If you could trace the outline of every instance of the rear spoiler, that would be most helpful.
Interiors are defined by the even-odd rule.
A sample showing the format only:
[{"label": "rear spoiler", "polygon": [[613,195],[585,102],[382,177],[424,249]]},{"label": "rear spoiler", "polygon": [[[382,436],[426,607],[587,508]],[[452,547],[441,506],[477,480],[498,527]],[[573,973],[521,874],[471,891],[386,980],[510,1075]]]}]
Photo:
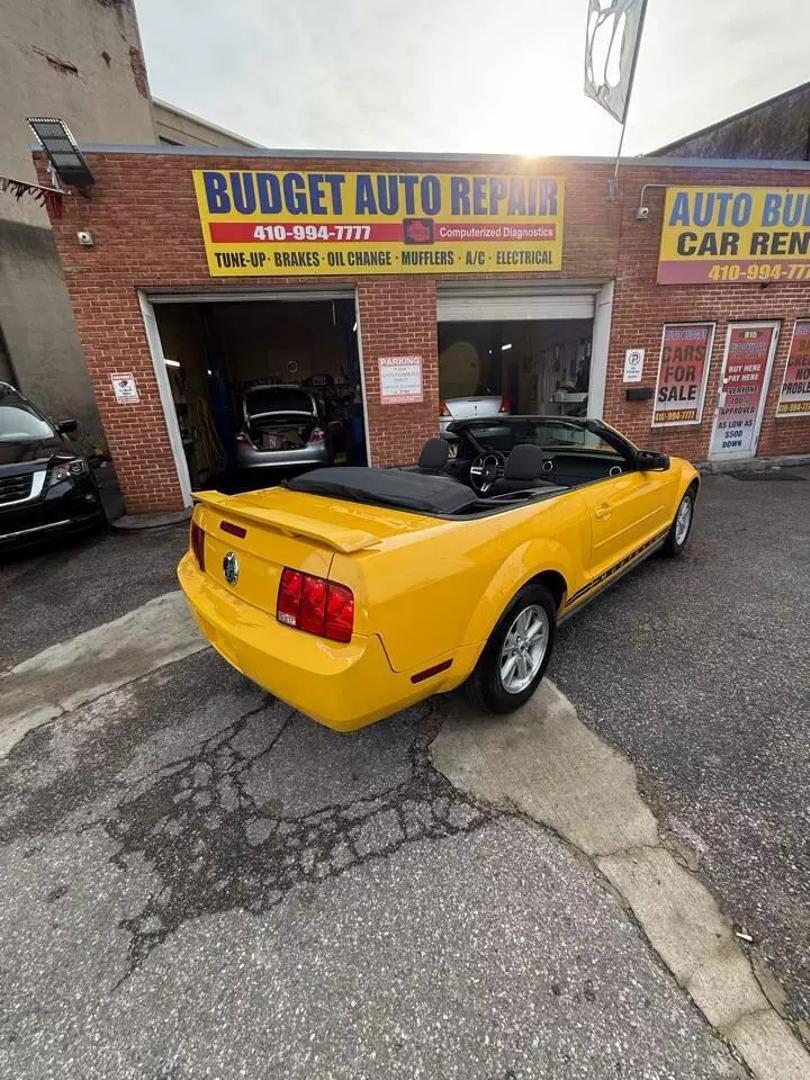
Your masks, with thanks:
[{"label": "rear spoiler", "polygon": [[194,492],[194,500],[230,519],[251,522],[291,536],[300,536],[320,543],[344,554],[349,554],[376,545],[380,539],[371,533],[330,523],[324,523],[310,517],[279,509],[265,509],[236,503],[233,498],[214,491]]}]

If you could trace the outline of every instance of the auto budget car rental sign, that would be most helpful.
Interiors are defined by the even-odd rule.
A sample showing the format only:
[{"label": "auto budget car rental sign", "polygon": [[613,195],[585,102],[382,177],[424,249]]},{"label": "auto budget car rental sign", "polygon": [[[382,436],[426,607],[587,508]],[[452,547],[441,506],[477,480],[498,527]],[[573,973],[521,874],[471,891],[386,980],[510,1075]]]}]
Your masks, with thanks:
[{"label": "auto budget car rental sign", "polygon": [[560,177],[502,174],[399,173],[193,170],[193,180],[210,275],[229,276],[508,272],[518,270],[561,270],[564,211],[564,180]]},{"label": "auto budget car rental sign", "polygon": [[665,200],[659,257],[657,282],[661,285],[740,283],[779,281],[810,281],[810,188],[722,187],[687,187],[668,187]]}]

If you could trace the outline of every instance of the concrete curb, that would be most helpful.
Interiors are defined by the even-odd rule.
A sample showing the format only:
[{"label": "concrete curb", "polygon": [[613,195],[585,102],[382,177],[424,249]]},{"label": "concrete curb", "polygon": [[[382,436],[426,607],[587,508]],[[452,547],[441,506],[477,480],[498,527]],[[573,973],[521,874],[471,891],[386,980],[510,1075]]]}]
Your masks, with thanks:
[{"label": "concrete curb", "polygon": [[137,531],[165,527],[181,523],[190,519],[192,512],[190,508],[182,511],[140,514],[136,515],[126,514],[110,522],[111,528],[125,531]]},{"label": "concrete curb", "polygon": [[805,1080],[810,1074],[810,1055],[766,996],[751,963],[709,890],[662,842],[654,816],[638,794],[634,766],[582,723],[570,701],[547,679],[531,700],[510,717],[491,717],[461,710],[446,721],[430,748],[434,765],[455,787],[510,811],[515,809],[552,830],[585,857],[632,914],[656,953],[714,1028],[760,1080]]},{"label": "concrete curb", "polygon": [[719,474],[737,472],[757,472],[801,466],[810,464],[810,454],[796,454],[771,457],[755,458],[739,461],[728,461],[718,462],[704,461],[695,463],[695,467],[703,474]]},{"label": "concrete curb", "polygon": [[209,647],[194,622],[181,591],[174,591],[155,598],[123,616],[49,648],[12,668],[0,677],[0,760],[28,733],[147,674]]}]

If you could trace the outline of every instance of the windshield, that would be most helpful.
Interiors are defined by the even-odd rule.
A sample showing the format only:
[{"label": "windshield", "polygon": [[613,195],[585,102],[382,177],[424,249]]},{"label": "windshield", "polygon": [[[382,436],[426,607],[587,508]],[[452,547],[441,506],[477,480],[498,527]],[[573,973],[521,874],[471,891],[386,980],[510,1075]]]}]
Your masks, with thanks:
[{"label": "windshield", "polygon": [[500,418],[496,420],[476,422],[459,426],[459,430],[467,430],[475,441],[484,449],[508,453],[518,444],[535,444],[547,450],[581,451],[616,454],[616,448],[595,433],[586,429],[580,424],[563,420],[523,418]]},{"label": "windshield", "polygon": [[47,439],[54,437],[54,432],[50,424],[45,420],[11,388],[0,386],[0,442],[9,442],[28,439]]},{"label": "windshield", "polygon": [[293,387],[264,387],[249,391],[246,395],[246,411],[249,416],[279,412],[302,412],[312,415],[314,411],[312,400],[307,392]]}]

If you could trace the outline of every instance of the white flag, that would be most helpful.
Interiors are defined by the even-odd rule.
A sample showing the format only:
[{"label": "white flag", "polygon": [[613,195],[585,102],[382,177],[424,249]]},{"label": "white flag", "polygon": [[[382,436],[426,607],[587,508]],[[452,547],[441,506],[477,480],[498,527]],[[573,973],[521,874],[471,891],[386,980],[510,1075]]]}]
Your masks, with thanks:
[{"label": "white flag", "polygon": [[589,0],[586,36],[585,67],[585,93],[596,101],[621,123],[625,120],[646,4],[646,0]]}]

